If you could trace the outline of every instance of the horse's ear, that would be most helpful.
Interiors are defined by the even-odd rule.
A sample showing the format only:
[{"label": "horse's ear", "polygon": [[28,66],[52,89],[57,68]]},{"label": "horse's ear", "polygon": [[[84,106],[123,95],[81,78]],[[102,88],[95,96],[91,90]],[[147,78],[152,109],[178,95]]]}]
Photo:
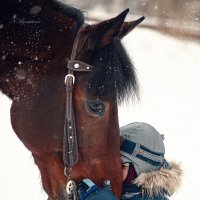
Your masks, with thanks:
[{"label": "horse's ear", "polygon": [[91,38],[88,38],[93,44],[94,49],[98,49],[103,47],[108,44],[112,42],[115,38],[120,37],[120,35],[123,25],[124,21],[126,16],[129,11],[129,9],[127,9],[124,11],[116,17],[99,23],[100,24],[96,24],[89,26],[89,33],[90,31],[89,37]]},{"label": "horse's ear", "polygon": [[128,34],[130,32],[143,21],[146,17],[144,16],[142,17],[141,17],[138,19],[134,21],[128,22],[124,22],[120,35],[120,38],[122,38]]}]

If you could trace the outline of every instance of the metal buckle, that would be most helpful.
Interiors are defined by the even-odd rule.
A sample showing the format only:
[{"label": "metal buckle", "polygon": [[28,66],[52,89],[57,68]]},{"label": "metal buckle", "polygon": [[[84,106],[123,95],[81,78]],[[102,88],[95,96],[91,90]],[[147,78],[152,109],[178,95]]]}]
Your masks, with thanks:
[{"label": "metal buckle", "polygon": [[75,82],[75,76],[72,74],[67,74],[65,77],[65,85],[67,82],[68,77],[71,77],[73,82],[73,86]]}]

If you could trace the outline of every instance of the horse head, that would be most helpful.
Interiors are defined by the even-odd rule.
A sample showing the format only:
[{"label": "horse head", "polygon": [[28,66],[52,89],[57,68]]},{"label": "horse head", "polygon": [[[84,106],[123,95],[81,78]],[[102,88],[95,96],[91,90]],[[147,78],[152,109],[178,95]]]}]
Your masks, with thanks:
[{"label": "horse head", "polygon": [[27,148],[31,151],[35,161],[41,173],[43,186],[50,199],[65,199],[67,178],[64,174],[63,151],[63,132],[66,116],[66,101],[67,95],[64,81],[69,69],[67,67],[76,41],[76,52],[73,59],[91,66],[92,70],[80,71],[74,70],[75,81],[73,87],[72,99],[74,112],[74,120],[76,124],[76,132],[78,148],[78,162],[72,168],[70,175],[72,179],[78,181],[85,177],[89,178],[99,185],[106,179],[110,180],[115,194],[120,195],[122,180],[120,157],[120,149],[118,115],[117,105],[127,97],[138,92],[137,80],[134,68],[120,40],[140,23],[144,18],[131,22],[124,22],[128,9],[116,17],[96,24],[84,24],[84,14],[79,10],[51,0],[47,2],[36,0],[30,2],[26,1],[14,3],[2,2],[1,26],[0,43],[0,85],[2,92],[12,99],[11,116],[12,127],[19,138]]}]

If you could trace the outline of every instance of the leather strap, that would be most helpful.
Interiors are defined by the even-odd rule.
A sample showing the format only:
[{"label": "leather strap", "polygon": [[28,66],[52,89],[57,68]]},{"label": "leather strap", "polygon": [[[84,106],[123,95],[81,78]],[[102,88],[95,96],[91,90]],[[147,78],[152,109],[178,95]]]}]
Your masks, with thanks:
[{"label": "leather strap", "polygon": [[73,83],[71,77],[69,77],[69,78],[66,82],[66,103],[65,118],[63,144],[63,158],[64,164],[70,167],[74,165],[78,162],[77,138],[76,133],[75,120],[73,106],[73,98],[72,94],[73,90]]},{"label": "leather strap", "polygon": [[91,72],[89,71],[93,70],[94,67],[90,65],[80,61],[76,60],[69,60],[68,63],[67,68],[72,71],[80,71],[80,72],[82,71],[87,72]]},{"label": "leather strap", "polygon": [[65,165],[69,168],[75,165],[78,161],[78,149],[77,138],[75,120],[74,110],[73,103],[73,86],[75,82],[74,71],[80,72],[78,71],[90,72],[93,68],[93,67],[83,62],[76,60],[75,61],[79,41],[80,39],[80,34],[81,32],[84,28],[86,24],[84,24],[79,30],[75,39],[74,44],[72,50],[71,58],[68,62],[67,66],[68,70],[68,73],[65,78],[66,90],[66,102],[65,119],[64,126],[63,147],[63,160]]}]

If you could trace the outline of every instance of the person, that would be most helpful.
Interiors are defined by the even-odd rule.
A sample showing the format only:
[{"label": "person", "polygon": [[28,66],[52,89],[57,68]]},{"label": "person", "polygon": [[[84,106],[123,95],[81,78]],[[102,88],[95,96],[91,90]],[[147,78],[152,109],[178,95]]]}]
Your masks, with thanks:
[{"label": "person", "polygon": [[[146,123],[139,122],[135,122],[127,125],[120,128],[120,153],[122,165],[123,182],[121,200],[168,200],[171,195],[180,187],[182,174],[183,173],[180,164],[173,161],[167,162],[164,156],[165,155],[164,136],[159,133],[155,128],[150,125]],[[97,186],[89,179],[84,179],[78,184],[78,189],[79,195],[81,200],[116,200],[117,198],[113,193],[110,185],[107,180],[101,188]]]}]

